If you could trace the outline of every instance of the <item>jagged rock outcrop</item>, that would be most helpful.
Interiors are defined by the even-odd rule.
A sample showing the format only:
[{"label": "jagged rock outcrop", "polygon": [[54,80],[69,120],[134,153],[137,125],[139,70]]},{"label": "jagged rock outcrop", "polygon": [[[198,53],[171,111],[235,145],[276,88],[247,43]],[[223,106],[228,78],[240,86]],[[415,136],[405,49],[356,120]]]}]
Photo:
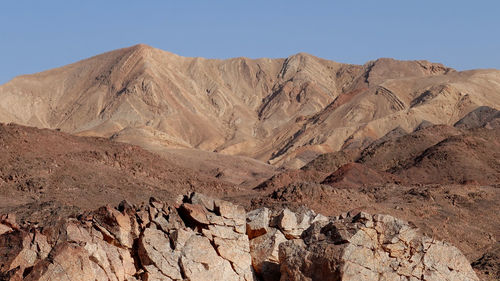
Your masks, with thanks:
[{"label": "jagged rock outcrop", "polygon": [[281,280],[412,280],[479,280],[467,260],[458,249],[446,243],[418,234],[417,230],[408,223],[387,215],[371,215],[364,213],[360,213],[353,218],[347,218],[343,220],[316,223],[303,234],[301,239],[291,240],[280,245],[279,252],[281,271]]},{"label": "jagged rock outcrop", "polygon": [[241,207],[229,202],[211,199],[200,194],[194,194],[192,200],[188,198],[175,207],[153,199],[146,205],[134,207],[123,201],[117,209],[106,205],[93,212],[63,221],[60,226],[53,229],[40,229],[20,228],[10,216],[2,216],[0,243],[0,280],[114,280],[118,281],[147,280],[238,280],[246,281],[256,280],[251,261],[250,248],[245,225],[246,211]]},{"label": "jagged rock outcrop", "polygon": [[305,210],[295,213],[288,209],[274,211],[264,208],[247,213],[242,207],[229,202],[210,198],[194,192],[172,207],[152,198],[148,204],[133,206],[124,201],[116,208],[106,206],[80,215],[76,218],[68,218],[53,226],[40,228],[27,224],[19,226],[12,215],[0,217],[0,280],[111,280],[116,281],[151,280],[236,280],[240,281],[273,280],[359,280],[361,275],[363,280],[478,280],[466,258],[455,247],[421,235],[407,223],[386,215],[369,215],[362,212],[353,218],[346,215],[330,218]]}]

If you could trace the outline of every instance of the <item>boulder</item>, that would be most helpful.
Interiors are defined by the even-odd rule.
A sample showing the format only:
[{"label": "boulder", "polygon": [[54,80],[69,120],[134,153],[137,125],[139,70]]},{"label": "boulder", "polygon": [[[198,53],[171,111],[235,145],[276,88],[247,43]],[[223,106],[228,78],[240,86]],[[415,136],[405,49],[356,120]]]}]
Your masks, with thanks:
[{"label": "boulder", "polygon": [[277,229],[273,228],[265,234],[250,240],[250,252],[252,260],[252,265],[256,273],[264,280],[278,280],[280,276],[279,255],[279,245],[287,240],[283,234]]},{"label": "boulder", "polygon": [[58,245],[52,250],[50,259],[45,259],[37,263],[30,272],[23,280],[35,281],[50,280],[72,280],[76,281],[97,280],[107,280],[106,272],[93,267],[92,262],[88,257],[86,250],[75,244],[66,242]]},{"label": "boulder", "polygon": [[33,233],[29,233],[21,231],[16,231],[7,233],[0,236],[0,277],[2,273],[8,276],[11,276],[12,280],[19,278],[26,274],[25,270],[29,270],[40,258],[43,259],[47,257],[51,249],[50,245],[49,245],[45,236],[38,231],[34,231]]},{"label": "boulder", "polygon": [[5,227],[7,227],[14,230],[18,230],[20,229],[19,226],[16,221],[16,217],[14,213],[13,215],[12,213],[10,214],[0,215],[0,225],[2,225]]},{"label": "boulder", "polygon": [[171,246],[169,238],[163,231],[155,229],[147,228],[142,234],[139,243],[138,252],[138,256],[145,269],[148,279],[159,279],[163,278],[169,280],[182,280],[181,271],[179,265],[180,251],[175,251]]},{"label": "boulder", "polygon": [[181,253],[180,264],[187,279],[192,281],[221,280],[240,280],[237,274],[233,270],[229,261],[219,256],[216,251],[212,246],[209,239],[203,236],[193,235],[186,243]]},{"label": "boulder", "polygon": [[[317,216],[315,213],[310,210],[301,212],[302,213],[297,214],[293,212],[287,208],[284,208],[279,215],[277,219],[278,223],[278,226],[280,229],[288,239],[295,239],[300,238],[302,232],[308,228]],[[321,220],[324,216],[317,218]]]},{"label": "boulder", "polygon": [[125,248],[117,246],[112,243],[106,242],[103,233],[80,223],[77,221],[70,221],[65,226],[67,238],[66,236],[65,242],[72,246],[78,246],[82,249],[77,252],[84,254],[91,262],[91,266],[95,275],[98,276],[105,276],[107,280],[115,280],[117,281],[130,280],[136,271],[133,257],[131,255],[129,250]]},{"label": "boulder", "polygon": [[321,224],[315,224],[303,234],[303,239],[291,240],[280,244],[279,253],[281,276],[281,280],[416,280],[443,280],[474,281],[479,280],[465,257],[458,249],[444,242],[437,241],[422,235],[408,223],[386,215],[378,215],[372,216],[365,213],[356,215],[351,221],[333,221],[321,227]]},{"label": "boulder", "polygon": [[225,225],[233,226],[235,231],[239,233],[246,233],[246,213],[245,209],[241,206],[233,204],[231,202],[220,200],[214,200],[215,212],[216,214],[221,216],[223,220]]},{"label": "boulder", "polygon": [[[208,229],[203,229],[201,233],[211,241],[220,257],[230,262],[233,269],[242,279],[247,281],[256,280],[252,266],[251,259],[248,236],[241,229],[245,227],[245,223],[246,214],[241,207],[231,204],[227,204],[224,202],[218,201],[215,205],[221,210],[222,205],[222,211],[220,216],[215,213],[210,213],[209,220],[212,224],[208,225]],[[229,209],[233,209],[234,215],[228,212]]]},{"label": "boulder", "polygon": [[200,193],[193,192],[190,199],[192,204],[196,204],[201,205],[207,209],[209,211],[214,212],[215,210],[215,201],[214,199],[204,195]]},{"label": "boulder", "polygon": [[241,277],[243,277],[242,280],[248,281],[255,280],[254,273],[252,266],[252,261],[250,253],[249,243],[248,239],[245,235],[241,235],[236,239],[223,239],[218,237],[214,237],[214,243],[216,246],[217,253],[223,258],[230,262],[231,265],[235,272]]},{"label": "boulder", "polygon": [[261,208],[248,212],[246,216],[246,232],[249,239],[252,239],[259,236],[267,233],[269,228],[270,218],[270,214],[269,209],[265,208]]},{"label": "boulder", "polygon": [[195,205],[187,203],[183,203],[180,207],[179,212],[180,214],[185,216],[185,218],[191,220],[187,223],[191,222],[193,224],[198,224],[206,225],[210,224],[207,218],[207,213],[205,209],[202,205]]},{"label": "boulder", "polygon": [[94,217],[96,224],[100,230],[104,233],[109,236],[109,239],[113,239],[117,241],[117,243],[129,248],[132,247],[133,241],[132,230],[132,226],[129,215],[121,212],[109,205],[100,208],[95,212]]},{"label": "boulder", "polygon": [[6,224],[0,223],[0,235],[2,235],[6,233],[12,232],[13,230],[13,228]]}]

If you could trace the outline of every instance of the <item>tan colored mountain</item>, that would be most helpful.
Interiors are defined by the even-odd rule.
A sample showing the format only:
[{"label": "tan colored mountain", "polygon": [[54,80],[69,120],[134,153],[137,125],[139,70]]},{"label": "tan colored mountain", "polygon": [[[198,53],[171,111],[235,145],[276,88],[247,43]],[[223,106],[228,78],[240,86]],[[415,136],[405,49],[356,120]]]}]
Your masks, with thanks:
[{"label": "tan colored mountain", "polygon": [[195,149],[232,155],[247,156],[279,166],[300,167],[321,153],[336,151],[347,146],[361,146],[384,135],[398,126],[410,132],[424,120],[437,124],[453,124],[480,105],[500,109],[500,70],[480,70],[457,72],[440,64],[423,61],[399,61],[391,59],[380,59],[361,66],[337,63],[301,53],[284,59],[255,59],[239,58],[224,60],[182,57],[144,45],[138,45],[103,54],[63,67],[31,75],[20,76],[0,87],[0,121],[60,130],[74,134],[107,137],[118,141],[136,144],[157,152],[169,153],[176,149]]}]

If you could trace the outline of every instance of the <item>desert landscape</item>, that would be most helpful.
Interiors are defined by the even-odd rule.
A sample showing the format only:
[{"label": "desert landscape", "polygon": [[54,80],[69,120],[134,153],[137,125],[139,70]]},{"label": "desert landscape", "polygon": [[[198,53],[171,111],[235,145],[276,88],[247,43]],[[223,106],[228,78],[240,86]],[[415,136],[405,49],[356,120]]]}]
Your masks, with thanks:
[{"label": "desert landscape", "polygon": [[101,54],[72,64],[34,74],[18,76],[0,87],[0,280],[302,280],[500,280],[500,70],[486,69],[459,71],[439,63],[382,58],[360,65],[339,63],[302,53],[279,59],[260,58],[207,59],[181,56],[142,44]]}]

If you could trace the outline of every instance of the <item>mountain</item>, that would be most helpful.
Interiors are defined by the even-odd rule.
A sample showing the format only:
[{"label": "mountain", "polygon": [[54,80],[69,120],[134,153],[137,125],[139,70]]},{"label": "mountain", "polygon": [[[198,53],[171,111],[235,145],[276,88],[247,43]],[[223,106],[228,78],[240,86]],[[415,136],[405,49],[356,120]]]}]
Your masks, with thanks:
[{"label": "mountain", "polygon": [[[406,265],[414,262],[423,244],[435,245],[437,239],[456,245],[465,256],[453,271],[446,250],[433,251],[445,261],[438,268],[452,277],[471,263],[484,280],[497,280],[498,271],[500,152],[500,70],[474,70],[459,72],[442,65],[425,61],[401,61],[385,58],[358,65],[337,63],[301,53],[282,59],[257,59],[237,58],[225,60],[182,57],[141,44],[99,55],[64,67],[18,77],[0,87],[0,280],[44,280],[64,275],[115,280],[147,280],[174,274],[176,279],[189,279],[192,272],[205,281],[207,272],[246,276],[244,280],[256,280],[253,271],[265,280],[291,277],[290,269],[310,260],[302,253],[322,251],[313,260],[327,269],[322,276],[343,279],[329,270],[339,260],[317,247],[321,245],[338,249],[369,240],[365,230],[382,234],[380,226],[390,223],[387,235],[401,232],[404,241],[417,225],[428,238],[415,243],[381,244],[381,257],[403,257],[396,263],[385,263],[389,270],[408,275]],[[295,272],[309,276],[317,273],[306,268]],[[414,277],[424,280],[418,265]],[[359,257],[369,257],[365,245]],[[208,279],[226,280],[220,274]],[[354,226],[365,229],[354,234]],[[363,273],[369,267],[360,262]]]},{"label": "mountain", "polygon": [[[500,141],[500,128],[481,128],[462,129],[445,125],[434,125],[413,132],[401,135],[391,132],[362,149],[346,149],[336,152],[322,154],[298,170],[290,169],[274,175],[256,186],[255,190],[275,190],[299,182],[317,183],[326,184],[340,188],[357,188],[365,186],[378,186],[390,183],[406,185],[425,184],[471,184],[494,185],[500,183]],[[457,123],[459,128],[461,123]]]},{"label": "mountain", "polygon": [[301,53],[282,59],[259,59],[237,58],[225,60],[183,57],[141,44],[103,54],[69,65],[40,73],[18,77],[0,87],[0,122],[56,129],[80,136],[98,136],[138,145],[155,152],[167,153],[173,149],[179,154],[184,149],[247,157],[278,166],[299,168],[322,153],[337,151],[346,147],[363,147],[398,127],[411,132],[425,120],[434,124],[452,125],[479,106],[500,108],[500,70],[477,70],[458,72],[442,65],[425,61],[400,61],[392,59],[380,59],[361,65],[342,64]]}]

